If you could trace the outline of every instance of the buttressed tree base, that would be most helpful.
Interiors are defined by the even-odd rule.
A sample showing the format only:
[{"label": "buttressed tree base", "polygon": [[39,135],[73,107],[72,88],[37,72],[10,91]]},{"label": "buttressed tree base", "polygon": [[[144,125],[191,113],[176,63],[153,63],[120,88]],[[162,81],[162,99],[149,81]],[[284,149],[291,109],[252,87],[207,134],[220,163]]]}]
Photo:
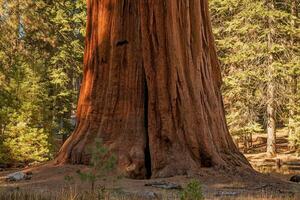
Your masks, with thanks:
[{"label": "buttressed tree base", "polygon": [[118,157],[118,169],[129,177],[136,178],[165,177],[190,173],[197,171],[204,167],[233,167],[250,168],[248,162],[235,146],[229,134],[226,124],[220,88],[221,82],[221,75],[218,63],[209,15],[207,0],[88,0],[88,15],[84,64],[84,77],[80,93],[77,114],[78,123],[76,129],[62,147],[57,158],[57,163],[70,163],[75,164],[88,163],[90,156],[88,150],[89,146],[93,145],[95,138],[101,138],[105,146]]}]

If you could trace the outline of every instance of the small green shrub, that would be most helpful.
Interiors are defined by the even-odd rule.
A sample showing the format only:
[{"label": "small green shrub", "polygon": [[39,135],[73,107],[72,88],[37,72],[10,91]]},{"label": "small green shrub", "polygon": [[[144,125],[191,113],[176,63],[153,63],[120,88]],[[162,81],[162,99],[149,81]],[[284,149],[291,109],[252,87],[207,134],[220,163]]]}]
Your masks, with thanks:
[{"label": "small green shrub", "polygon": [[180,196],[180,198],[182,200],[204,200],[203,192],[202,191],[202,187],[200,182],[196,180],[193,180],[189,182],[186,188],[185,187]]},{"label": "small green shrub", "polygon": [[[97,179],[102,177],[106,174],[115,169],[116,164],[116,160],[115,156],[110,154],[108,149],[103,146],[102,141],[101,139],[96,139],[95,144],[90,150],[91,152],[90,167],[88,171],[87,172],[83,172],[79,171],[77,173],[82,181],[86,181],[90,183],[91,185],[91,191],[94,191],[95,187],[95,183]],[[102,193],[103,192],[103,188],[101,188]]]}]

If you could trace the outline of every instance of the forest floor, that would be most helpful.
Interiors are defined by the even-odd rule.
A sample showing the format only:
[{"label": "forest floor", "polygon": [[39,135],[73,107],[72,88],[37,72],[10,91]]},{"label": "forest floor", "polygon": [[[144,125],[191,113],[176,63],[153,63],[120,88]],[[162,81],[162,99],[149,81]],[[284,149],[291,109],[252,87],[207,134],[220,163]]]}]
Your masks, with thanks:
[{"label": "forest floor", "polygon": [[[169,178],[145,180],[134,180],[124,178],[111,174],[96,181],[96,189],[100,186],[105,187],[109,194],[109,199],[179,199],[178,196],[181,191],[176,189],[170,190],[162,189],[144,185],[155,182],[162,183],[171,183],[180,185],[184,188],[191,180],[196,179],[201,182],[205,199],[240,199],[244,200],[261,199],[270,199],[274,200],[279,199],[300,199],[300,184],[289,182],[291,175],[300,174],[300,158],[293,152],[287,151],[286,136],[283,134],[278,137],[278,155],[274,158],[266,158],[265,152],[264,135],[257,135],[255,137],[252,149],[245,155],[256,170],[262,172],[256,174],[249,172],[226,171],[209,169],[202,169],[199,173],[192,176],[180,176]],[[20,192],[30,193],[29,192],[51,196],[54,194],[60,196],[64,196],[64,199],[75,199],[81,191],[88,191],[91,186],[89,183],[85,183],[80,180],[76,171],[79,170],[83,171],[87,170],[87,166],[75,166],[71,165],[55,166],[52,161],[39,166],[34,166],[22,169],[25,173],[29,171],[33,173],[33,179],[16,182],[5,182],[5,176],[10,173],[21,169],[14,169],[0,172],[0,200],[5,198],[1,194]],[[65,177],[74,177],[74,181],[67,181]]]}]

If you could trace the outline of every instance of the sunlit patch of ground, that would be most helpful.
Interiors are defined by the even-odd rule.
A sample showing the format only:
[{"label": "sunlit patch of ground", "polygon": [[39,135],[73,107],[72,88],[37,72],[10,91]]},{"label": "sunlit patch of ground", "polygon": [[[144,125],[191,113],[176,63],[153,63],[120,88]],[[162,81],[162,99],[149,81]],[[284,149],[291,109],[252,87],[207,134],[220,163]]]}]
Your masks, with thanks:
[{"label": "sunlit patch of ground", "polygon": [[288,144],[288,132],[286,129],[282,129],[277,132],[276,146],[277,148],[277,155],[271,158],[267,157],[266,153],[266,140],[267,142],[266,134],[258,134],[253,136],[253,145],[251,149],[245,155],[250,162],[254,169],[262,173],[275,175],[287,180],[293,175],[300,174],[300,156],[298,152],[289,149]]}]

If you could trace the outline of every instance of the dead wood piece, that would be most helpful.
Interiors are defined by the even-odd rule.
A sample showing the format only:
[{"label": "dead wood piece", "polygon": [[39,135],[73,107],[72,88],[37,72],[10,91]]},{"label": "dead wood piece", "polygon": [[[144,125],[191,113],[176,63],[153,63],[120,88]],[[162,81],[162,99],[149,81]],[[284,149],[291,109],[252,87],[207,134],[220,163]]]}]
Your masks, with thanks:
[{"label": "dead wood piece", "polygon": [[182,189],[182,186],[177,184],[166,182],[153,182],[149,183],[146,183],[145,186],[150,186],[158,188],[167,189]]}]

